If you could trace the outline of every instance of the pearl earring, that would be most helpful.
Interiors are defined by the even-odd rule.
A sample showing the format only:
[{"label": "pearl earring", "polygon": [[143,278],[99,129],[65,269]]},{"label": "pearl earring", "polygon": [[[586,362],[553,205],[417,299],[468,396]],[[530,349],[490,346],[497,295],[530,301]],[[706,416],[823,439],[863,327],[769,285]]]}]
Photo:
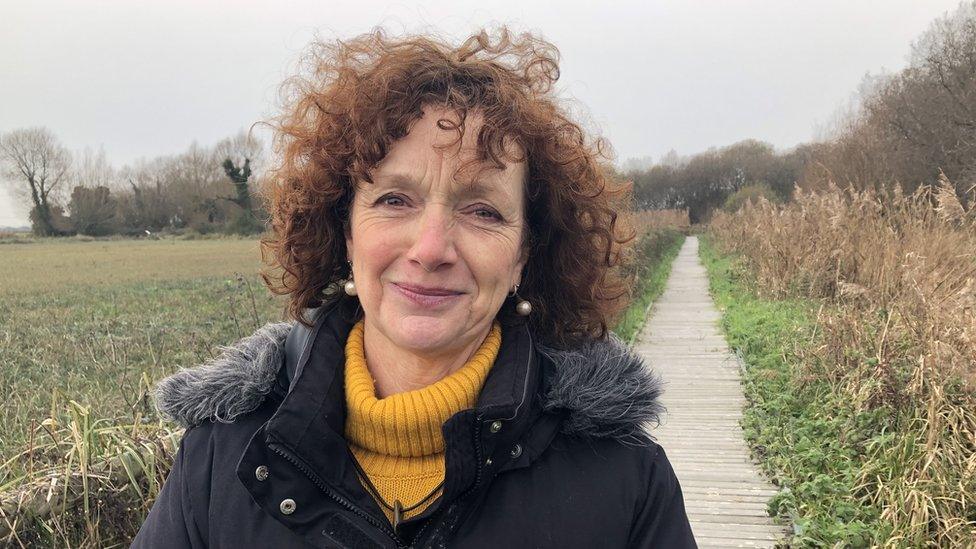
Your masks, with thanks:
[{"label": "pearl earring", "polygon": [[351,262],[349,262],[350,270],[350,274],[349,279],[344,282],[343,288],[345,293],[350,296],[357,296],[358,293],[353,277]]},{"label": "pearl earring", "polygon": [[515,308],[518,315],[523,316],[528,316],[532,311],[532,306],[530,302],[517,296],[517,292],[520,285],[516,284],[514,289],[509,296],[512,297],[519,297]]}]

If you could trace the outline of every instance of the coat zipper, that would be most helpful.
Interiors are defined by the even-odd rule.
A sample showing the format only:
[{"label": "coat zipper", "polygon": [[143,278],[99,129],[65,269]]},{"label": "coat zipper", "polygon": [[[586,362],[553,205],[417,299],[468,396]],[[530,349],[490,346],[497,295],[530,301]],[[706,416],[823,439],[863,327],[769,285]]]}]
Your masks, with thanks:
[{"label": "coat zipper", "polygon": [[[480,486],[483,475],[484,456],[481,441],[481,432],[484,416],[479,413],[476,417],[475,437],[476,457],[477,466],[475,483],[463,493],[457,497],[451,505],[460,505]],[[440,517],[443,513],[443,507],[435,516],[431,517],[414,538],[414,542],[422,540],[424,534],[434,522],[440,523]]]},{"label": "coat zipper", "polygon": [[[475,484],[455,499],[456,504],[460,505],[470,497],[479,487],[483,479],[484,455],[484,451],[482,445],[481,433],[484,420],[484,413],[478,413],[476,417],[475,436],[476,456],[477,462],[476,477]],[[431,517],[414,538],[414,546],[418,540],[423,540],[423,535],[434,521],[435,518],[439,518],[443,512],[441,509],[435,516]],[[528,377],[530,374],[529,368],[531,364],[531,349],[533,348],[531,332],[528,332],[529,340],[530,353],[526,363],[526,388],[528,383]],[[524,402],[527,396],[523,391],[523,397],[516,410],[514,417],[518,415],[518,410]]]},{"label": "coat zipper", "polygon": [[320,490],[338,503],[347,510],[359,516],[374,526],[388,536],[395,543],[398,548],[407,547],[394,532],[382,523],[366,513],[328,487],[325,482],[300,459],[294,456],[285,450],[278,444],[270,442],[269,446],[273,451],[284,458],[305,474]]}]

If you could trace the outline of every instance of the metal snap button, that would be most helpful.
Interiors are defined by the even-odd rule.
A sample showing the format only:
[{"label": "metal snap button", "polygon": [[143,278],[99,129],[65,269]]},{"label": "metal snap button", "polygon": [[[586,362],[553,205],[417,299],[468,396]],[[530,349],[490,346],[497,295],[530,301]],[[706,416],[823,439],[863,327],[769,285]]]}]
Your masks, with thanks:
[{"label": "metal snap button", "polygon": [[502,422],[499,420],[495,420],[490,424],[489,429],[491,433],[497,433],[501,430],[502,426]]},{"label": "metal snap button", "polygon": [[485,463],[486,466],[491,466],[493,462],[491,458],[488,458]]},{"label": "metal snap button", "polygon": [[282,500],[279,507],[282,514],[286,515],[290,515],[295,511],[296,507],[296,502],[292,499],[289,498]]},{"label": "metal snap button", "polygon": [[510,453],[512,459],[516,459],[521,456],[522,452],[522,448],[520,444],[516,444],[512,449]]},{"label": "metal snap button", "polygon": [[269,473],[268,467],[264,465],[256,467],[255,474],[257,481],[264,481],[268,479]]}]

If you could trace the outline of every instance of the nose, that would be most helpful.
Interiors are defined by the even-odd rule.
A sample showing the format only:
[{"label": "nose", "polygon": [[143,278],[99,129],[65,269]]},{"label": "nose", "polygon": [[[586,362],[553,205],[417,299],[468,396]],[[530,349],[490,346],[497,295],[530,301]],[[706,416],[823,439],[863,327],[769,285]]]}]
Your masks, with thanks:
[{"label": "nose", "polygon": [[429,272],[433,272],[439,268],[453,264],[457,261],[458,256],[454,241],[454,226],[453,219],[450,213],[441,208],[432,206],[426,208],[418,220],[408,254],[408,260]]}]

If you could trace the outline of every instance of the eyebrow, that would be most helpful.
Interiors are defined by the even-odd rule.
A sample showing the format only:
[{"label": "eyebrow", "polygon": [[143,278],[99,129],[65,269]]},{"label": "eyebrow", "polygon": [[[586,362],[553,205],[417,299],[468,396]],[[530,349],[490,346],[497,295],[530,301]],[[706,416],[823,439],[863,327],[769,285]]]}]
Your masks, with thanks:
[{"label": "eyebrow", "polygon": [[[509,199],[509,194],[501,185],[494,185],[486,182],[481,179],[476,180],[463,184],[460,189],[460,194],[467,196],[485,196],[493,194],[499,194]],[[388,184],[397,185],[401,185],[407,187],[417,187],[418,185],[415,179],[407,175],[400,173],[391,174],[375,177],[374,181],[381,180]]]},{"label": "eyebrow", "polygon": [[384,175],[374,177],[374,181],[380,180],[395,185],[399,185],[411,187],[417,186],[417,182],[413,178],[403,174],[395,173],[396,174]]}]

